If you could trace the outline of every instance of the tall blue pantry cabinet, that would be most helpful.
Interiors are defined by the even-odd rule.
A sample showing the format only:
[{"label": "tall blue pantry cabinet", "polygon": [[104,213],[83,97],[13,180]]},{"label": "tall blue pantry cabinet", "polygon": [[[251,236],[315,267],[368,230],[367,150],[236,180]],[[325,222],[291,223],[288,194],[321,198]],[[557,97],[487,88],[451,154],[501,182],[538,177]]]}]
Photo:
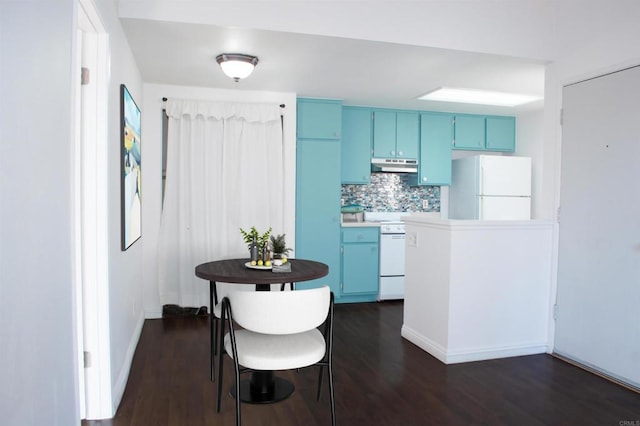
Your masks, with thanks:
[{"label": "tall blue pantry cabinet", "polygon": [[296,288],[310,288],[322,285],[329,285],[337,300],[340,296],[340,208],[341,188],[340,171],[341,167],[340,156],[341,151],[342,109],[341,101],[332,100],[299,98],[297,102],[296,188],[296,234],[295,257],[323,262],[329,266],[328,276],[315,280],[296,284]]}]

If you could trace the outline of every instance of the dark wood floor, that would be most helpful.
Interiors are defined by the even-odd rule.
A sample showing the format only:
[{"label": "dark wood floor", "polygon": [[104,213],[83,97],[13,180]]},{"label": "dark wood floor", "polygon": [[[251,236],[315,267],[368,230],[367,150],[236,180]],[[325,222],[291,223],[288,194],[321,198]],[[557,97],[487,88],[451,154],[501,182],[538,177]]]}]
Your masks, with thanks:
[{"label": "dark wood floor", "polygon": [[[334,365],[337,422],[341,425],[494,425],[640,425],[640,395],[548,355],[538,355],[452,365],[447,366],[400,337],[402,302],[385,302],[364,304],[336,305]],[[225,393],[222,413],[215,412],[216,385],[209,380],[209,331],[207,317],[188,317],[146,321],[134,359],[127,387],[116,416],[112,420],[83,422],[84,426],[107,425],[117,426],[168,425],[172,426],[234,425],[234,400]],[[315,398],[317,379],[316,368],[299,371],[278,373],[296,383],[296,392],[286,401],[268,405],[242,405],[243,425],[330,425],[328,391],[318,403]],[[232,363],[226,361],[224,383],[227,390],[233,379]]]}]

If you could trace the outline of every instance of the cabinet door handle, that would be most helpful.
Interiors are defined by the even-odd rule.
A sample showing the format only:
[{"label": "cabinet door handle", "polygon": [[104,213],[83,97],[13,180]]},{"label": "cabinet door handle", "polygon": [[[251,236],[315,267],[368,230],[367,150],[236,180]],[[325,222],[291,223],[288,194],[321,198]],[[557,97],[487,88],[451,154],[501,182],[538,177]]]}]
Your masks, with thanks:
[{"label": "cabinet door handle", "polygon": [[400,156],[404,155],[403,154],[403,151],[399,151],[398,154]]},{"label": "cabinet door handle", "polygon": [[390,154],[393,156],[395,156],[395,151],[391,151]]},{"label": "cabinet door handle", "polygon": [[426,176],[422,178],[423,183],[424,182],[427,182],[428,180],[428,179]]}]

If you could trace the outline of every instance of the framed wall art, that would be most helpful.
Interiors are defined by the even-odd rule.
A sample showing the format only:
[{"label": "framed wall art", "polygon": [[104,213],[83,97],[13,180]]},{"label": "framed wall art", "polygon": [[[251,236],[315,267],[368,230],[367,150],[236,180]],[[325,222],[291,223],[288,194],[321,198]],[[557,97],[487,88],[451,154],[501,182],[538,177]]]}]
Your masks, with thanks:
[{"label": "framed wall art", "polygon": [[125,85],[121,83],[121,161],[121,231],[122,251],[126,250],[141,237],[141,115],[139,109]]}]

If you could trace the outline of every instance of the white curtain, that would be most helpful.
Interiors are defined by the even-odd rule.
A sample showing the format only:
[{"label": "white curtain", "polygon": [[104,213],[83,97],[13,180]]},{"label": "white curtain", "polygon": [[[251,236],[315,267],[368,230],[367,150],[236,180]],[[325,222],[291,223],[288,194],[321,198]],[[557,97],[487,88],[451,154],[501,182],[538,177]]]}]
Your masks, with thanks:
[{"label": "white curtain", "polygon": [[248,251],[238,228],[247,230],[254,225],[261,233],[272,227],[274,233],[284,233],[283,172],[283,141],[280,109],[279,105],[218,103],[169,99],[165,105],[169,121],[165,196],[160,229],[158,259],[159,290],[161,303],[195,307],[208,305],[209,283],[195,276],[195,267],[202,262],[232,258],[248,258]]}]

